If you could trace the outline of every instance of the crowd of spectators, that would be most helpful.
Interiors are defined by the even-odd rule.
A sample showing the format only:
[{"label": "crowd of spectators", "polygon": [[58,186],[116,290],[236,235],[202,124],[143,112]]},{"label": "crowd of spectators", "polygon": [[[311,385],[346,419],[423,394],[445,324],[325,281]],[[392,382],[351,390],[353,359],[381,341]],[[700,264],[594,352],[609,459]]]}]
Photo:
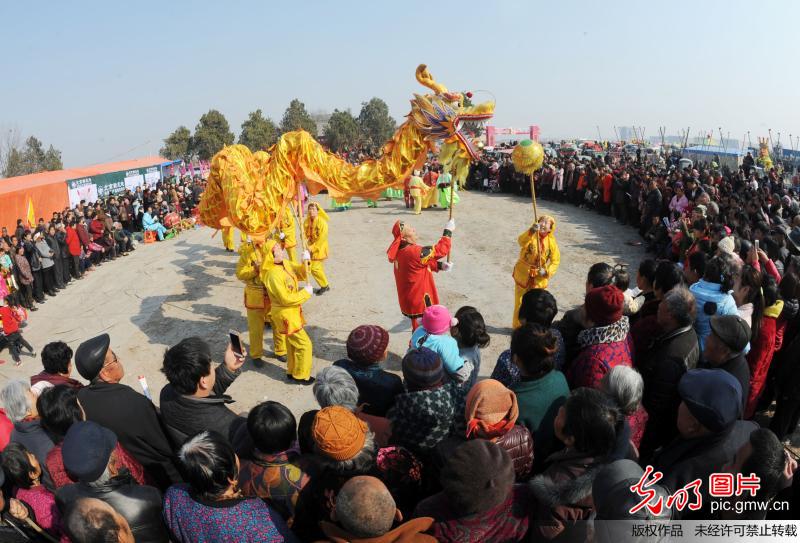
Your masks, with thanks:
[{"label": "crowd of spectators", "polygon": [[[218,364],[205,340],[189,337],[165,351],[161,368],[169,383],[160,391],[159,407],[122,382],[126,370],[107,333],[83,342],[74,352],[63,342],[48,343],[41,352],[43,370],[29,379],[6,382],[0,393],[7,418],[0,419],[2,458],[2,541],[38,540],[32,525],[62,541],[276,541],[384,542],[399,541],[620,541],[620,528],[609,520],[660,521],[675,519],[779,518],[799,511],[792,478],[797,464],[781,443],[788,427],[771,427],[758,405],[786,393],[781,381],[769,392],[766,361],[785,348],[797,349],[796,317],[774,310],[782,289],[764,286],[765,303],[721,291],[749,266],[724,253],[709,256],[701,279],[693,282],[674,261],[645,259],[635,275],[639,293],[627,291],[627,271],[601,262],[587,272],[585,302],[556,320],[559,306],[551,293],[537,288],[526,293],[519,311],[520,323],[487,379],[480,379],[481,351],[491,341],[479,310],[465,305],[452,316],[444,306],[433,306],[424,313],[421,328],[402,357],[402,378],[385,370],[390,334],[380,326],[362,325],[349,333],[345,358],[318,372],[311,392],[318,407],[297,416],[277,400],[264,401],[245,414],[231,411],[228,388],[247,369],[246,360],[229,346]],[[734,477],[756,475],[761,482],[755,493],[712,498],[707,484],[717,471]],[[656,507],[658,501],[699,481],[699,509]],[[649,465],[662,473],[650,501],[631,492]],[[706,300],[713,289],[733,299],[731,314],[722,314],[726,303]],[[768,509],[776,499],[790,503],[789,511]],[[630,509],[644,499],[654,507],[631,514]],[[775,273],[773,262],[760,262],[766,274]]]},{"label": "crowd of spectators", "polygon": [[0,349],[7,347],[15,363],[19,366],[21,349],[25,349],[35,357],[35,352],[24,340],[21,329],[25,324],[28,311],[37,311],[37,306],[105,262],[124,256],[135,249],[136,238],[141,239],[140,232],[147,229],[158,231],[158,238],[163,239],[163,234],[181,218],[188,218],[199,202],[204,186],[202,179],[186,177],[182,179],[171,177],[151,188],[138,188],[92,202],[81,201],[73,207],[54,212],[49,219],[39,218],[36,225],[27,225],[23,219],[18,219],[13,233],[4,226],[0,235],[0,318],[2,322]]},{"label": "crowd of spectators", "polygon": [[[221,361],[213,360],[211,347],[199,337],[186,338],[165,351],[161,368],[169,383],[160,391],[159,406],[121,382],[126,370],[106,333],[81,343],[74,352],[64,342],[49,343],[41,352],[43,372],[4,384],[0,396],[8,420],[1,420],[3,541],[41,538],[32,524],[53,538],[75,541],[262,541],[399,542],[628,541],[632,528],[609,521],[664,522],[670,519],[731,519],[796,518],[800,507],[794,474],[797,464],[791,443],[800,417],[800,262],[789,227],[799,215],[794,197],[774,179],[752,180],[749,172],[654,172],[636,163],[597,167],[595,185],[581,185],[580,175],[546,186],[548,175],[558,176],[561,164],[553,160],[538,181],[547,197],[592,207],[638,227],[653,257],[644,259],[635,271],[600,261],[587,270],[584,303],[559,315],[557,299],[545,289],[526,292],[518,314],[521,325],[488,373],[480,352],[491,341],[479,309],[465,305],[452,315],[443,305],[428,308],[401,361],[402,378],[385,370],[390,333],[377,325],[358,326],[346,339],[346,357],[319,371],[311,392],[318,407],[296,416],[283,403],[268,399],[244,414],[231,410],[228,389],[250,366],[229,345]],[[760,485],[752,492],[711,493],[711,481],[721,473],[740,483],[755,474]],[[683,492],[695,507],[665,506],[667,497]],[[625,199],[615,200],[617,179],[625,183]],[[641,496],[630,490],[646,477],[646,482]],[[664,476],[654,482],[648,465]],[[629,512],[643,500],[652,506]]]}]

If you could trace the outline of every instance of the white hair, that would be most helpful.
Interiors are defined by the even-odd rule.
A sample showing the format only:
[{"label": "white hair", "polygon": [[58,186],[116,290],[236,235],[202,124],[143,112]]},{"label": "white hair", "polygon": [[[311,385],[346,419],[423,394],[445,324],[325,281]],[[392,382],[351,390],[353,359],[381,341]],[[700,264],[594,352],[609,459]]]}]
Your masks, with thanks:
[{"label": "white hair", "polygon": [[313,387],[313,393],[320,407],[324,408],[332,406],[341,406],[351,410],[355,410],[358,404],[359,394],[358,388],[353,378],[345,369],[335,366],[329,366],[318,372]]},{"label": "white hair", "polygon": [[3,406],[9,419],[14,423],[21,421],[32,411],[32,407],[29,395],[25,393],[30,390],[29,384],[23,380],[11,380],[0,392],[0,402]]},{"label": "white hair", "polygon": [[604,391],[613,398],[625,415],[629,415],[635,412],[638,408],[642,400],[644,384],[641,376],[637,370],[627,366],[615,366],[603,379],[602,383]]}]

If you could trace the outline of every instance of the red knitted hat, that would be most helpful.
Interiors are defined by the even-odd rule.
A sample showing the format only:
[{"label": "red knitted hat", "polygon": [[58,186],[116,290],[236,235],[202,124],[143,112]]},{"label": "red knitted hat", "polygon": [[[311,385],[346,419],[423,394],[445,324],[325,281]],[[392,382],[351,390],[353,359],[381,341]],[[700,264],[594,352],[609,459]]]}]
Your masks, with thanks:
[{"label": "red knitted hat", "polygon": [[351,331],[347,339],[346,346],[348,357],[357,364],[370,365],[379,361],[389,345],[389,334],[384,328],[374,325],[361,325]]},{"label": "red knitted hat", "polygon": [[587,317],[596,326],[605,326],[620,320],[623,314],[624,296],[623,292],[613,285],[609,285],[592,289],[586,294],[585,301],[585,305]]}]

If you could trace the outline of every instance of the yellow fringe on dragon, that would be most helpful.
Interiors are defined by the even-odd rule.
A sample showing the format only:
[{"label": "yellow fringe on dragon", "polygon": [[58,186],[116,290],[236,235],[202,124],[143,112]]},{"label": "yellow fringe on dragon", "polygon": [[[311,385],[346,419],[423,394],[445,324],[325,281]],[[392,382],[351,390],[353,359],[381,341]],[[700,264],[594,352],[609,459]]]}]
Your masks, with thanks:
[{"label": "yellow fringe on dragon", "polygon": [[213,157],[207,186],[200,204],[200,215],[203,222],[214,228],[232,225],[249,236],[260,237],[268,235],[296,195],[299,183],[306,181],[310,193],[315,194],[326,188],[333,198],[345,200],[356,196],[374,200],[386,188],[402,186],[404,179],[424,163],[428,152],[441,142],[439,154],[442,165],[453,172],[458,181],[466,179],[471,161],[479,158],[479,151],[468,135],[461,131],[463,123],[485,121],[493,116],[495,102],[486,102],[470,107],[463,107],[463,94],[449,92],[446,87],[435,81],[424,64],[416,69],[416,79],[436,94],[414,95],[407,119],[384,146],[381,158],[353,165],[341,159],[321,146],[310,134],[301,130],[286,133],[267,151],[252,152],[243,145],[226,146]]}]

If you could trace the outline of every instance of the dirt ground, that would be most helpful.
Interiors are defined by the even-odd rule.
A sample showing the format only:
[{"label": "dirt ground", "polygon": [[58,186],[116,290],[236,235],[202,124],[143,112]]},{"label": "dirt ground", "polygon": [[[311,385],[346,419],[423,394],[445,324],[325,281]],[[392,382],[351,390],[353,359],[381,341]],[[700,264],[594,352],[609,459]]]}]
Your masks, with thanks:
[{"label": "dirt ground", "polygon": [[[166,380],[159,370],[164,350],[186,336],[197,335],[207,340],[220,359],[227,342],[228,329],[239,329],[247,337],[241,285],[234,274],[238,254],[224,252],[219,234],[212,239],[213,230],[202,227],[165,242],[141,246],[130,256],[105,264],[46,303],[31,316],[23,334],[38,351],[49,341],[64,340],[75,350],[81,341],[104,332],[111,334],[112,347],[125,367],[125,383],[140,391],[137,376],[145,375],[155,399]],[[370,209],[359,199],[350,211],[329,213],[331,256],[325,267],[332,287],[324,296],[315,296],[304,305],[308,331],[314,343],[314,372],[345,356],[345,342],[349,331],[359,324],[380,324],[392,333],[387,368],[399,373],[400,361],[410,338],[410,323],[399,311],[392,269],[386,257],[393,222],[401,217],[415,226],[424,245],[436,242],[449,215],[442,209],[430,209],[415,217],[401,202],[380,201],[378,209]],[[455,215],[457,225],[453,240],[453,271],[436,276],[441,301],[453,311],[466,304],[481,310],[491,334],[491,344],[484,350],[480,375],[489,375],[500,352],[508,348],[513,298],[512,268],[518,252],[516,237],[533,222],[530,200],[516,196],[463,193]],[[633,229],[619,225],[609,218],[565,204],[539,201],[539,213],[549,213],[557,219],[556,235],[561,251],[561,265],[550,286],[562,312],[583,301],[585,275],[590,265],[599,261],[628,263],[633,276],[644,251],[624,243],[637,237]],[[282,402],[298,414],[315,406],[311,388],[284,382],[285,365],[268,357],[266,368],[256,370],[250,363],[228,392],[236,401],[232,408],[241,412],[268,398]],[[1,379],[26,378],[41,370],[40,360],[23,355],[21,367],[14,367],[7,350],[0,355],[6,362],[0,366]],[[271,334],[265,334],[265,353],[271,353]],[[328,208],[327,196],[318,198]]]}]

